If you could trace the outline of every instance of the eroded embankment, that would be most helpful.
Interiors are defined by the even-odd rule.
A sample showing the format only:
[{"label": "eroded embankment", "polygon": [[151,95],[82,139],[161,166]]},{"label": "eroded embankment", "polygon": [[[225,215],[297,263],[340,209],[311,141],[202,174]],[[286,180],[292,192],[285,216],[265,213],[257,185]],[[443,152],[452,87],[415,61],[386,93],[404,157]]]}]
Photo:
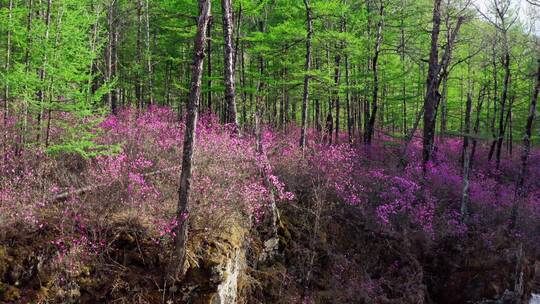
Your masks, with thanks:
[{"label": "eroded embankment", "polygon": [[[278,240],[265,238],[263,232],[248,225],[246,219],[229,220],[223,229],[214,231],[194,230],[189,246],[185,277],[175,288],[173,303],[392,303],[524,303],[538,301],[530,292],[539,292],[540,261],[524,251],[520,263],[523,280],[523,296],[518,300],[513,293],[517,250],[502,236],[500,242],[487,247],[472,237],[434,242],[420,233],[390,233],[369,228],[355,208],[348,206],[333,207],[330,212],[333,216],[322,220],[318,231],[314,234],[309,216],[299,216],[297,207],[282,206],[282,217],[278,229]],[[168,264],[168,247],[156,243],[148,233],[148,226],[134,218],[118,218],[104,233],[109,243],[105,252],[92,258],[78,259],[82,256],[70,249],[62,253],[53,241],[57,232],[44,230],[31,230],[21,224],[0,233],[0,303],[162,303],[170,298],[170,288],[164,289],[163,274]],[[276,251],[272,258],[265,258],[265,239]]]}]

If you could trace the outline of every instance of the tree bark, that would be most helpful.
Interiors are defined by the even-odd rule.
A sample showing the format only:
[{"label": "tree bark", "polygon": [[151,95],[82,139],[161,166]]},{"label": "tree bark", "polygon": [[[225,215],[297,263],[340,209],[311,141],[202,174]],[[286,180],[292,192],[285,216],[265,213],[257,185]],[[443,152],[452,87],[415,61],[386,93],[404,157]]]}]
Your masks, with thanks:
[{"label": "tree bark", "polygon": [[145,37],[146,45],[146,75],[147,79],[146,84],[148,92],[148,104],[154,104],[153,85],[153,78],[152,57],[152,53],[150,43],[151,45],[150,36],[150,11],[149,0],[145,0],[145,29],[146,33]]},{"label": "tree bark", "polygon": [[495,148],[497,142],[496,121],[497,112],[498,98],[499,93],[498,90],[498,79],[496,51],[496,39],[494,39],[492,46],[492,54],[493,78],[494,83],[493,86],[493,114],[491,119],[490,124],[493,140],[491,144],[490,149],[488,155],[488,160],[491,161],[494,154]]},{"label": "tree bark", "polygon": [[[106,51],[107,56],[106,57],[107,68],[106,71],[106,79],[108,83],[112,82],[116,75],[117,44],[118,39],[117,38],[118,35],[116,27],[116,11],[117,1],[113,0],[109,5],[107,14],[108,36],[108,41]],[[112,113],[116,115],[117,105],[117,95],[115,89],[107,94],[107,101]],[[97,34],[97,27],[96,30],[96,36]]]},{"label": "tree bark", "polygon": [[241,53],[240,57],[241,63],[241,74],[240,79],[242,90],[242,121],[244,125],[247,123],[247,98],[246,83],[245,62],[245,49],[244,44],[242,41]]},{"label": "tree bark", "polygon": [[8,7],[8,24],[6,42],[5,68],[5,75],[6,73],[4,92],[4,127],[7,127],[7,120],[9,108],[10,91],[9,80],[7,76],[10,72],[11,63],[11,59],[12,45],[11,46],[12,39],[12,35],[11,26],[13,14],[13,0],[9,0]]},{"label": "tree bark", "polygon": [[182,167],[178,192],[179,196],[176,214],[177,225],[175,229],[175,250],[171,262],[172,280],[182,273],[185,259],[186,245],[188,237],[189,215],[190,210],[189,197],[191,184],[192,174],[193,153],[196,137],[196,130],[198,115],[198,109],[201,92],[201,87],[205,49],[206,35],[211,9],[211,0],[199,0],[200,12],[197,24],[197,31],[194,44],[194,55],[191,76],[190,90],[188,104],[183,150]]},{"label": "tree bark", "polygon": [[[30,50],[32,43],[32,32],[33,10],[33,0],[28,0],[28,11],[26,29],[26,43],[24,55],[25,76],[28,76],[30,69]],[[28,101],[24,101],[24,110],[22,126],[22,132],[20,140],[19,149],[22,149],[22,146],[24,146],[26,140],[26,136],[28,125],[28,119],[29,105]],[[28,88],[25,84],[25,90]],[[18,155],[21,150],[18,150]]]},{"label": "tree bark", "polygon": [[471,156],[469,143],[471,124],[472,98],[470,91],[467,97],[465,119],[465,127],[463,139],[463,165],[462,188],[461,213],[462,217],[466,217],[468,212],[469,196],[469,182],[470,160]]},{"label": "tree bark", "polygon": [[345,57],[345,74],[346,90],[345,94],[346,102],[347,126],[348,142],[351,143],[353,142],[353,124],[351,114],[350,90],[350,72],[349,59],[347,55]]},{"label": "tree bark", "polygon": [[207,100],[208,112],[212,112],[213,101],[212,98],[212,43],[212,30],[213,20],[211,15],[207,29],[207,51],[206,49],[207,55],[207,91],[208,89],[207,96]]},{"label": "tree bark", "polygon": [[483,87],[480,92],[476,112],[476,117],[473,134],[474,132],[474,137],[472,142],[472,146],[469,166],[470,170],[472,170],[475,157],[478,140],[477,138],[479,134],[480,128],[481,113],[484,100],[485,97],[486,87]]},{"label": "tree bark", "polygon": [[335,128],[335,144],[339,143],[340,120],[340,95],[339,97],[340,91],[340,67],[341,57],[338,53],[335,57],[335,61],[334,82],[334,91],[335,89],[334,96],[334,102],[336,111]]},{"label": "tree bark", "polygon": [[235,86],[234,59],[234,55],[235,53],[233,45],[233,19],[232,0],[221,0],[222,10],[222,14],[224,42],[224,72],[225,94],[225,100],[227,107],[227,120],[226,122],[233,125],[235,132],[239,132],[238,124],[237,111]]},{"label": "tree bark", "polygon": [[373,84],[372,95],[371,113],[367,120],[367,127],[364,136],[364,140],[365,144],[370,145],[374,134],[375,124],[378,106],[379,81],[378,66],[378,61],[381,49],[382,39],[382,33],[384,22],[384,0],[380,0],[379,15],[379,21],[377,27],[377,33],[374,54],[372,61]]},{"label": "tree bark", "polygon": [[137,64],[135,84],[135,93],[137,101],[137,106],[140,110],[144,107],[143,94],[144,96],[143,89],[143,84],[142,80],[141,80],[143,76],[141,72],[142,62],[142,28],[141,30],[142,24],[142,7],[141,0],[137,0],[136,6],[137,12],[137,26],[136,49],[136,56]]},{"label": "tree bark", "polygon": [[[36,125],[37,130],[36,141],[39,142],[41,137],[41,121],[43,113],[43,105],[45,96],[44,95],[44,85],[46,76],[45,69],[48,61],[47,52],[45,52],[43,56],[43,61],[42,66],[39,72],[40,88],[37,94],[38,98],[39,107],[40,109],[37,118],[37,127]],[[49,39],[51,18],[52,0],[47,0],[47,9],[45,17],[45,26],[44,43],[47,44]]]},{"label": "tree bark", "polygon": [[441,0],[435,0],[433,14],[433,27],[431,35],[431,47],[429,60],[428,73],[426,84],[426,94],[424,100],[424,105],[423,109],[424,113],[423,147],[422,151],[423,159],[423,168],[425,173],[426,166],[430,159],[435,137],[436,119],[436,115],[441,96],[439,89],[442,78],[446,77],[454,43],[460,28],[465,18],[460,16],[452,33],[449,40],[446,45],[443,55],[439,61],[438,39],[439,39],[441,20]]},{"label": "tree bark", "polygon": [[[306,130],[308,109],[309,93],[309,83],[310,77],[309,73],[311,68],[311,41],[313,33],[312,22],[312,14],[310,4],[310,0],[304,0],[304,3],[306,11],[307,30],[306,45],[305,68],[304,84],[303,93],[302,103],[301,126],[300,146],[303,150],[306,145]],[[332,136],[330,133],[330,137]]]},{"label": "tree bark", "polygon": [[438,97],[437,83],[438,79],[438,42],[440,30],[441,16],[440,8],[441,4],[441,0],[435,0],[433,12],[433,26],[431,34],[431,48],[430,52],[428,74],[426,84],[427,89],[424,101],[424,117],[423,146],[423,158],[424,170],[425,168],[425,164],[429,161],[432,148],[432,144],[431,139],[434,132],[432,126],[432,122],[435,118],[435,110]]},{"label": "tree bark", "polygon": [[8,25],[6,42],[5,73],[4,101],[3,121],[4,127],[4,154],[6,157],[7,141],[7,121],[9,114],[10,87],[9,84],[10,80],[8,76],[10,72],[11,52],[11,47],[12,34],[11,27],[13,7],[13,0],[9,0],[8,9]]},{"label": "tree bark", "polygon": [[[502,145],[503,143],[505,132],[505,110],[508,93],[509,82],[511,73],[510,68],[510,56],[508,48],[507,42],[505,42],[505,53],[503,61],[503,65],[505,73],[504,78],[503,85],[503,89],[501,99],[501,106],[499,120],[499,132],[497,140],[496,153],[496,168],[498,169],[500,166]],[[507,40],[506,33],[504,33],[504,40]]]},{"label": "tree bark", "polygon": [[536,85],[534,89],[529,108],[529,111],[525,127],[525,134],[523,140],[523,151],[521,157],[521,164],[516,186],[514,203],[511,216],[511,228],[515,228],[516,224],[519,205],[519,201],[525,194],[524,184],[527,171],[528,160],[530,152],[531,146],[532,129],[534,121],[536,117],[536,110],[538,97],[540,90],[540,59],[537,59]]}]

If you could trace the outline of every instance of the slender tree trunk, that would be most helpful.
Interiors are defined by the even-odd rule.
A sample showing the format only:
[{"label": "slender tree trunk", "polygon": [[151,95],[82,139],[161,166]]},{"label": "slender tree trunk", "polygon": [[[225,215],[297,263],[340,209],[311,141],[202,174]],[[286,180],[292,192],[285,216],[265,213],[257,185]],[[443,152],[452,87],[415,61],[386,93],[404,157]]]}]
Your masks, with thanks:
[{"label": "slender tree trunk", "polygon": [[[45,52],[43,56],[43,61],[42,66],[39,72],[40,85],[40,89],[37,94],[38,96],[39,112],[37,118],[37,127],[36,125],[37,130],[36,141],[39,142],[41,137],[41,121],[43,114],[43,105],[45,96],[44,95],[44,85],[46,76],[45,69],[48,61],[47,52]],[[49,37],[50,33],[51,11],[52,7],[52,0],[47,0],[47,9],[45,17],[45,32],[44,41],[45,45],[48,44]]]},{"label": "slender tree trunk", "polygon": [[[317,132],[319,137],[322,135],[322,118],[324,114],[323,113],[321,107],[321,103],[319,98],[315,98],[315,107],[314,111],[315,117],[315,128]],[[315,62],[315,69],[318,70],[320,69],[320,61],[316,57]]]},{"label": "slender tree trunk", "polygon": [[172,65],[170,60],[167,60],[165,70],[166,68],[166,77],[165,98],[165,104],[169,107],[171,107],[170,100],[171,86],[172,76],[171,65]]},{"label": "slender tree trunk", "polygon": [[115,22],[113,23],[114,33],[113,38],[112,59],[112,73],[113,77],[117,79],[118,83],[113,90],[113,94],[111,102],[111,110],[113,114],[116,114],[119,106],[118,104],[121,100],[121,91],[120,87],[121,81],[119,73],[119,58],[118,51],[120,47],[119,42],[120,30],[119,32],[118,25],[119,5],[119,1],[117,0],[113,8],[113,12],[115,17]]},{"label": "slender tree trunk", "polygon": [[244,44],[242,41],[241,48],[241,76],[240,78],[242,90],[242,112],[243,124],[245,125],[247,122],[247,98],[246,83],[245,62],[245,49]]},{"label": "slender tree trunk", "polygon": [[377,27],[377,33],[374,54],[372,61],[373,84],[372,95],[371,114],[369,114],[369,119],[367,122],[367,127],[365,131],[364,139],[365,144],[369,145],[371,144],[375,129],[375,124],[378,106],[379,82],[378,65],[378,61],[381,49],[382,39],[382,33],[384,22],[384,0],[380,0],[379,17],[379,21]]},{"label": "slender tree trunk", "polygon": [[142,80],[143,76],[141,72],[142,64],[142,28],[141,30],[142,24],[142,5],[141,0],[137,0],[136,6],[137,6],[137,26],[136,49],[136,57],[137,63],[135,85],[135,93],[137,101],[137,106],[139,109],[143,109],[144,105],[143,81]]},{"label": "slender tree trunk", "polygon": [[[115,50],[117,47],[114,43],[118,40],[116,39],[115,12],[115,6],[118,1],[114,0],[109,3],[107,15],[108,35],[108,41],[106,51],[106,62],[107,66],[106,73],[106,80],[108,83],[112,82],[115,76],[115,69],[114,65],[115,55]],[[107,94],[107,101],[112,113],[116,113],[116,95],[114,91],[112,91]]]},{"label": "slender tree trunk", "polygon": [[[233,64],[235,71],[236,71],[238,55],[240,48],[240,41],[242,25],[243,18],[242,11],[242,3],[240,3],[237,15],[236,22],[235,30],[236,32],[235,42],[233,47],[234,51],[234,55]],[[233,16],[234,18],[234,14],[233,12]]]},{"label": "slender tree trunk", "polygon": [[197,31],[194,44],[194,57],[193,61],[186,123],[183,149],[182,168],[180,179],[179,194],[178,204],[176,214],[176,219],[177,225],[175,229],[176,234],[175,241],[175,248],[171,263],[170,271],[171,279],[175,279],[178,275],[182,275],[185,258],[189,221],[190,209],[189,198],[192,175],[193,154],[196,137],[196,130],[198,115],[198,108],[200,100],[204,58],[205,54],[205,44],[206,36],[211,10],[211,0],[199,0],[200,14],[197,24]]},{"label": "slender tree trunk", "polygon": [[[311,63],[311,41],[313,33],[312,22],[312,16],[310,4],[310,0],[304,0],[304,3],[306,11],[307,30],[306,45],[305,68],[304,84],[302,104],[301,131],[300,142],[300,146],[303,150],[306,145],[306,130],[308,109],[309,95],[309,86]],[[330,133],[330,137],[332,136]]]},{"label": "slender tree trunk", "polygon": [[[509,109],[509,126],[507,144],[507,149],[510,156],[514,155],[513,154],[513,110],[512,106]],[[513,106],[513,102],[511,102],[511,106],[512,104]]]},{"label": "slender tree trunk", "polygon": [[[444,75],[442,81],[442,86],[443,86],[441,98],[441,108],[440,115],[441,113],[440,133],[440,137],[443,142],[446,136],[447,126],[447,116],[448,112],[447,108],[448,96],[448,75]],[[445,22],[446,30],[446,42],[449,44],[452,38],[451,33],[450,14],[446,14]],[[448,0],[447,5],[450,6],[450,0]]]},{"label": "slender tree trunk", "polygon": [[[45,139],[45,147],[49,147],[50,133],[50,129],[52,121],[52,111],[54,82],[55,76],[51,74],[50,81],[48,92],[48,96],[49,102],[47,108],[47,119]],[[57,63],[58,59],[58,45],[60,44],[63,13],[63,8],[60,4],[58,11],[57,22],[55,31],[56,33],[55,39],[53,47],[52,61]]]},{"label": "slender tree trunk", "polygon": [[486,87],[483,87],[480,92],[480,93],[477,105],[476,113],[476,117],[473,134],[474,132],[474,137],[472,142],[472,146],[470,159],[470,163],[469,167],[471,171],[472,170],[475,157],[478,140],[477,138],[479,134],[480,128],[480,123],[482,108],[485,96]]},{"label": "slender tree trunk", "polygon": [[149,0],[145,0],[145,29],[146,33],[145,37],[146,45],[146,74],[147,80],[146,85],[148,93],[148,104],[154,104],[153,87],[153,78],[152,57],[152,53],[150,43],[151,45],[150,36],[150,13]]},{"label": "slender tree trunk", "polygon": [[447,75],[443,78],[442,83],[443,90],[442,88],[441,103],[441,109],[440,113],[441,115],[440,132],[440,136],[441,140],[444,140],[445,134],[446,136],[447,126],[447,115],[448,111],[447,109],[448,87],[448,75]]},{"label": "slender tree trunk", "polygon": [[[501,100],[501,104],[499,124],[499,135],[497,139],[496,156],[496,168],[498,169],[500,165],[502,145],[503,143],[505,132],[505,124],[504,120],[505,110],[508,93],[509,84],[511,72],[510,71],[510,56],[508,48],[507,42],[505,42],[505,53],[503,63],[505,73],[504,78]],[[508,34],[504,33],[504,37],[505,41],[507,40],[506,35]]]},{"label": "slender tree trunk", "polygon": [[511,220],[511,228],[515,228],[516,224],[520,200],[525,194],[525,179],[527,172],[528,161],[531,147],[531,141],[533,124],[536,117],[536,110],[538,97],[540,90],[540,59],[537,59],[537,64],[536,83],[531,100],[529,111],[525,127],[525,134],[523,140],[523,149],[521,157],[521,162],[520,169],[516,185],[514,204],[512,209]]},{"label": "slender tree trunk", "polygon": [[494,154],[495,148],[497,141],[496,122],[497,110],[499,90],[498,85],[497,59],[496,48],[496,39],[494,39],[492,47],[492,55],[493,77],[494,84],[493,89],[493,114],[491,119],[490,124],[493,140],[491,144],[490,149],[488,155],[488,160],[491,161]]},{"label": "slender tree trunk", "polygon": [[207,30],[207,38],[208,36],[207,43],[207,78],[208,76],[207,83],[207,100],[208,112],[212,112],[213,101],[212,98],[212,43],[212,34],[213,18],[211,15],[209,22]]},{"label": "slender tree trunk", "polygon": [[348,139],[349,143],[353,143],[353,124],[351,114],[350,90],[350,71],[349,60],[348,56],[345,56],[345,67],[346,95],[346,101],[347,127]]},{"label": "slender tree trunk", "polygon": [[8,9],[8,25],[6,43],[5,73],[4,102],[3,116],[4,132],[4,154],[7,158],[7,138],[8,134],[7,129],[7,120],[9,116],[10,85],[9,87],[10,80],[7,76],[10,74],[11,52],[11,47],[12,33],[11,29],[13,6],[13,0],[9,0]]},{"label": "slender tree trunk", "polygon": [[222,5],[224,45],[224,71],[225,93],[225,100],[227,107],[227,123],[234,125],[235,132],[239,132],[238,124],[236,100],[235,101],[236,94],[235,89],[234,56],[235,52],[233,46],[233,13],[231,0],[222,0],[220,5]]},{"label": "slender tree trunk", "polygon": [[10,74],[11,63],[12,41],[12,30],[11,30],[13,14],[13,0],[9,0],[8,7],[8,25],[6,37],[6,42],[5,65],[5,76],[4,99],[4,127],[8,126],[7,125],[7,120],[9,110],[10,88],[8,75]]},{"label": "slender tree trunk", "polygon": [[[93,2],[91,6],[92,11],[95,15],[96,20],[92,27],[92,33],[90,39],[90,43],[89,43],[92,54],[96,54],[97,47],[99,28],[100,23],[99,18],[102,9],[100,4],[96,5],[95,6]],[[95,93],[94,86],[96,79],[95,75],[98,68],[97,65],[97,58],[92,61],[92,62],[89,68],[89,75],[91,75],[88,80],[87,85],[86,99],[89,104],[92,99],[92,95]]]},{"label": "slender tree trunk", "polygon": [[463,153],[464,157],[463,166],[462,189],[461,212],[462,216],[466,217],[468,212],[469,196],[469,181],[470,161],[471,157],[469,141],[471,128],[472,97],[470,91],[467,97],[465,120],[465,127],[463,139]]},{"label": "slender tree trunk", "polygon": [[402,0],[401,3],[402,8],[400,16],[400,49],[401,47],[400,58],[401,64],[403,77],[401,95],[402,93],[402,113],[403,117],[402,126],[402,134],[406,136],[408,132],[407,117],[407,98],[406,94],[407,90],[406,91],[407,80],[405,76],[406,72],[405,50],[406,46],[405,33],[405,29],[403,12],[404,6],[404,1]]},{"label": "slender tree trunk", "polygon": [[[279,98],[280,107],[279,108],[279,118],[278,120],[280,129],[283,130],[285,129],[285,98],[287,89],[285,84],[280,85],[281,89],[281,95]],[[285,83],[285,73],[285,69],[282,69],[281,74],[281,79],[283,83]]]},{"label": "slender tree trunk", "polygon": [[339,143],[340,120],[340,95],[339,97],[340,91],[340,67],[341,57],[338,53],[335,57],[334,86],[335,86],[334,97],[334,102],[336,111],[335,128],[335,144]]},{"label": "slender tree trunk", "polygon": [[[28,11],[26,29],[26,45],[24,55],[24,66],[25,76],[28,76],[30,69],[30,51],[32,44],[32,29],[33,13],[34,15],[33,8],[33,0],[28,0]],[[22,132],[20,140],[19,149],[22,149],[26,141],[27,130],[28,126],[29,103],[26,99],[24,102],[24,109],[22,127]],[[25,85],[25,91],[27,88],[26,83]],[[16,153],[19,154],[20,150]]]}]

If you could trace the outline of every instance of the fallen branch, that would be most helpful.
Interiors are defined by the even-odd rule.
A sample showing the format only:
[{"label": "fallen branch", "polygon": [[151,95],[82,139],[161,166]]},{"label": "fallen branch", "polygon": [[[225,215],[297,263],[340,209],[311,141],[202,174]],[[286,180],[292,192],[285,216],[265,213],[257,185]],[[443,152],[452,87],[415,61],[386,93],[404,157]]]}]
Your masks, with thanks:
[{"label": "fallen branch", "polygon": [[[55,202],[70,197],[70,196],[82,194],[82,193],[94,190],[101,187],[107,186],[117,181],[116,179],[115,181],[104,183],[95,184],[72,190],[67,190],[54,196],[49,199],[49,202]],[[163,173],[175,170],[180,170],[181,166],[174,166],[167,168],[163,169],[142,174],[143,177],[155,176]]]}]

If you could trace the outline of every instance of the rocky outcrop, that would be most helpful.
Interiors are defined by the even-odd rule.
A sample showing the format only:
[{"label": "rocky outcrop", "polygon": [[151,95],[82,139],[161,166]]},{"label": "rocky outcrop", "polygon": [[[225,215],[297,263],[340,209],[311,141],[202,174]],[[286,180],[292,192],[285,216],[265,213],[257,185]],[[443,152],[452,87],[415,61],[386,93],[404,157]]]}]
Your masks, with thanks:
[{"label": "rocky outcrop", "polygon": [[188,257],[188,267],[185,278],[181,284],[181,290],[183,301],[191,303],[208,304],[234,304],[240,302],[239,295],[244,285],[246,266],[247,268],[245,240],[249,230],[239,224],[232,223],[229,227],[218,234],[204,240],[200,240],[199,246],[192,248],[195,250]]}]

